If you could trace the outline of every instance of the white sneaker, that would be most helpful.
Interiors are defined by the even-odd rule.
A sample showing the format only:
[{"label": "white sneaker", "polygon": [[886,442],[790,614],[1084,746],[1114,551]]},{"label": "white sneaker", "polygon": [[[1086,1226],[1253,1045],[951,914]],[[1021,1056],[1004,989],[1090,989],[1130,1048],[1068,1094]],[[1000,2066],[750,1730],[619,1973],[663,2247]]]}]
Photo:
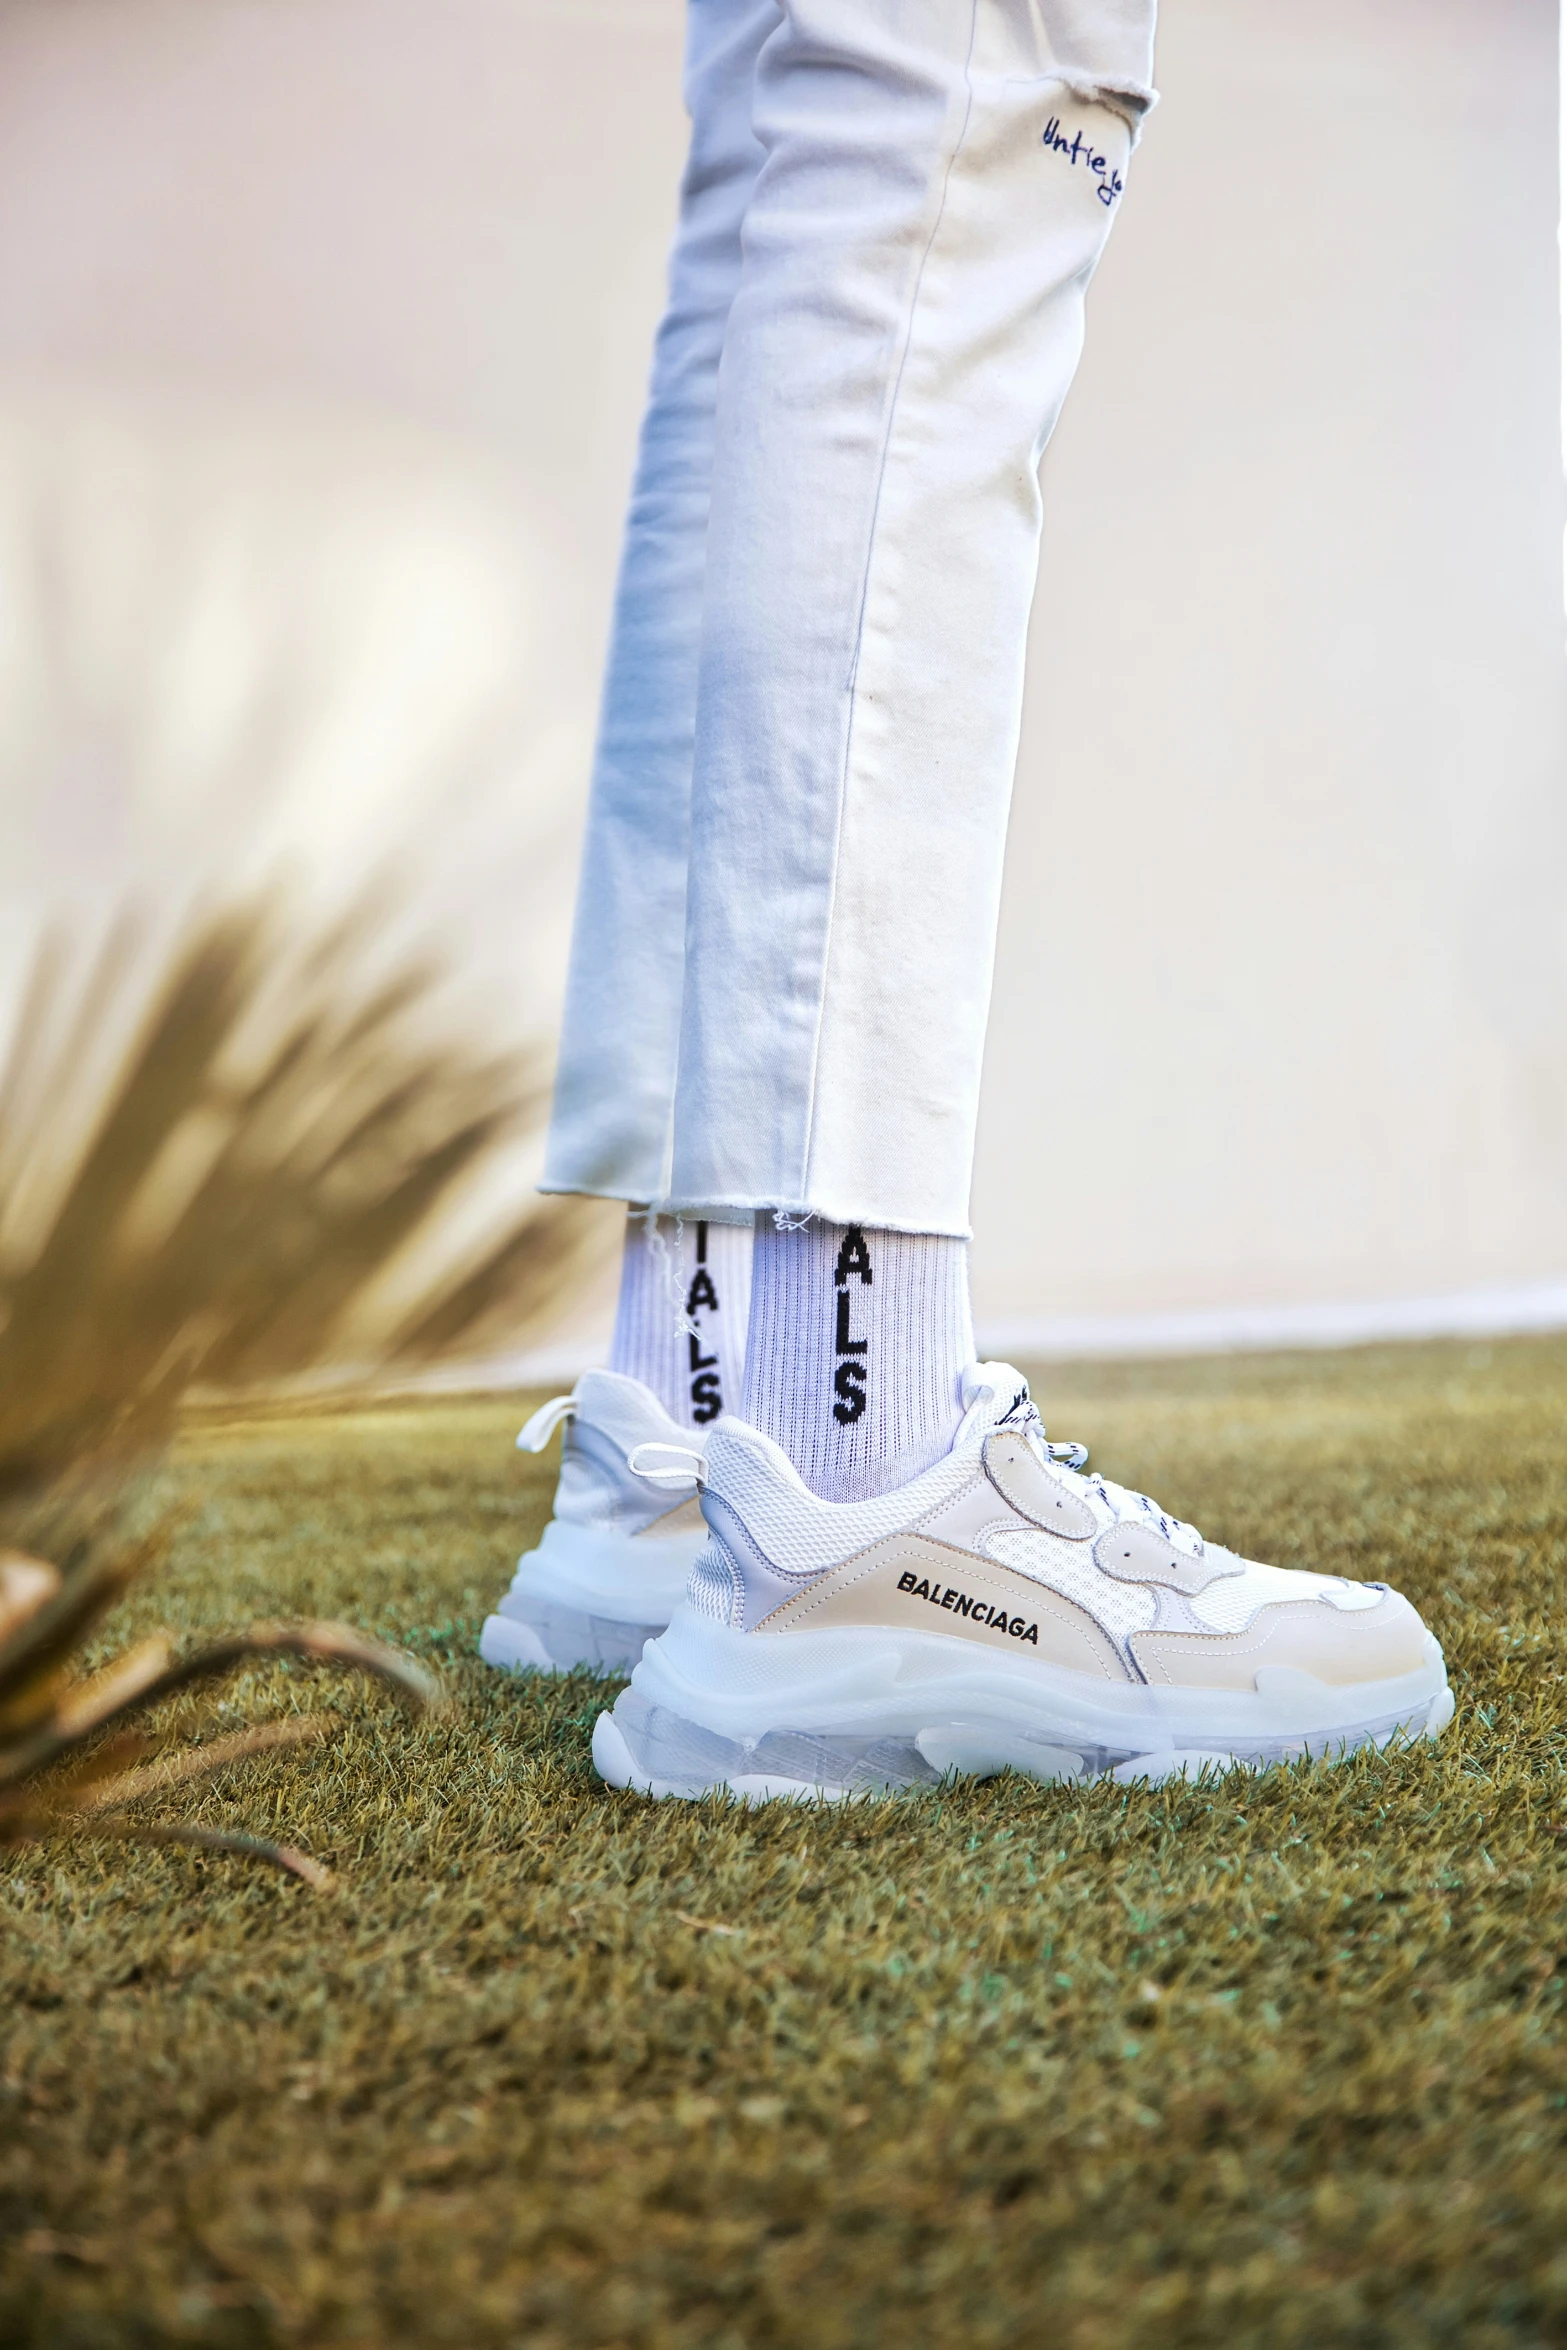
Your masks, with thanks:
[{"label": "white sneaker", "polygon": [[615,1707],[596,1723],[593,1760],[610,1785],[687,1798],[725,1787],[752,1801],[932,1784],[951,1772],[988,1776],[1009,1767],[1040,1780],[1158,1780],[1241,1764],[1252,1767],[1442,1731],[1454,1712],[1441,1650],[1411,1605],[1388,1587],[1254,1564],[1211,1544],[1144,1498],[1084,1472],[1085,1448],[1048,1444],[1024,1382],[1008,1365],[976,1364],[965,1376],[966,1415],[949,1455],[897,1492],[838,1506],[811,1495],[780,1448],[755,1429],[727,1418],[713,1431],[701,1477],[710,1536],[671,1627],[647,1649]]},{"label": "white sneaker", "polygon": [[[707,1538],[696,1494],[704,1438],[674,1422],[650,1390],[630,1377],[596,1369],[581,1376],[572,1395],[554,1400],[533,1416],[517,1438],[519,1448],[540,1452],[561,1420],[568,1420],[553,1514],[537,1548],[522,1555],[509,1590],[480,1632],[480,1654],[486,1663],[509,1670],[629,1670],[648,1641],[664,1629],[684,1593],[689,1573]],[[676,1453],[677,1464],[663,1469],[657,1487],[631,1469],[630,1456],[645,1445]]]}]

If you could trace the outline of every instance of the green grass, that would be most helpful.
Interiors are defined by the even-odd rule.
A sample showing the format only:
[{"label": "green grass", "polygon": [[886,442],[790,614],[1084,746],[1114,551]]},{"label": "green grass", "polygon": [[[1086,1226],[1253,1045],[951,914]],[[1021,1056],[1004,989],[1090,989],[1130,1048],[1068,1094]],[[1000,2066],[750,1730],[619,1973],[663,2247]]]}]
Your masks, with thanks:
[{"label": "green grass", "polygon": [[842,1809],[648,1807],[595,1781],[587,1749],[603,1685],[507,1683],[473,1661],[478,1621],[547,1507],[549,1470],[510,1451],[519,1403],[466,1400],[193,1427],[169,1478],[189,1506],[170,1571],[133,1614],[187,1631],[279,1612],[339,1612],[444,1664],[456,1703],[449,1719],[411,1725],[371,1696],[279,1667],[230,1692],[252,1716],[327,1699],[345,1715],[335,1743],[163,1801],[161,1811],[294,1837],[342,1870],[335,1898],[232,1861],[82,1841],[0,1863],[0,2340],[64,2350],[150,2345],[637,2345],[1102,2346],[1567,2343],[1567,1740],[1567,1342],[1057,1372],[1036,1382],[1052,1429],[1245,1551],[1395,1581],[1427,1608],[1449,1650],[1461,1712],[1440,1747],[1168,1792],[995,1783]]}]

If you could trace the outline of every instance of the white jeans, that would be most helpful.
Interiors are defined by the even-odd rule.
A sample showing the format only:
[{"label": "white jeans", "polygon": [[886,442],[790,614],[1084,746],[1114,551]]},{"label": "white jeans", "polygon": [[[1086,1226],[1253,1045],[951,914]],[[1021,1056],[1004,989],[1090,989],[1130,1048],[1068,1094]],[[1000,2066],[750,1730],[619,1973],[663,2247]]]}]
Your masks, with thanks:
[{"label": "white jeans", "polygon": [[1129,152],[1150,92],[1154,0],[690,0],[686,95],[694,132],[626,539],[592,793],[545,1186],[703,1210],[780,1209],[893,1228],[963,1235],[1041,510],[1036,468],[1080,356],[1085,291],[1119,206]]}]

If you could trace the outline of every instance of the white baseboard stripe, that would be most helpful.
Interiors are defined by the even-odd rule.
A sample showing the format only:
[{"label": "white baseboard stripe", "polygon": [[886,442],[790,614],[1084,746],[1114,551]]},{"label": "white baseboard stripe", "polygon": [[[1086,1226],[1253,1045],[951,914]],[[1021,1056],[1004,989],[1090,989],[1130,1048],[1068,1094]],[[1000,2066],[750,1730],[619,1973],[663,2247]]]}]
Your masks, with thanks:
[{"label": "white baseboard stripe", "polygon": [[[1447,1338],[1477,1339],[1567,1330],[1567,1279],[1525,1284],[1497,1285],[1437,1295],[1373,1300],[1183,1310],[1158,1314],[1044,1317],[979,1325],[977,1344],[981,1357],[1018,1362],[1152,1358],[1221,1353],[1289,1351]],[[456,1363],[390,1383],[394,1393],[495,1392],[548,1387],[566,1391],[583,1369],[606,1358],[607,1331],[570,1333],[534,1348],[470,1363]]]},{"label": "white baseboard stripe", "polygon": [[1016,1361],[1131,1358],[1342,1347],[1385,1342],[1467,1337],[1476,1339],[1567,1330],[1567,1279],[1526,1284],[1496,1285],[1438,1295],[1340,1302],[1182,1310],[1158,1314],[1046,1317],[980,1326],[978,1342],[982,1357]]}]

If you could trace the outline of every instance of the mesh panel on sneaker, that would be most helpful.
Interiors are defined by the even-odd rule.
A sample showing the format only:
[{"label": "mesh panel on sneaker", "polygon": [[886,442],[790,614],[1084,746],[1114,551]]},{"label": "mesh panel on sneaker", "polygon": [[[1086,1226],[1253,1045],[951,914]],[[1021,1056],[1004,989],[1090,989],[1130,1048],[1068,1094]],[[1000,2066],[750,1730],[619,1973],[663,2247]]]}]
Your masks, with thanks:
[{"label": "mesh panel on sneaker", "polygon": [[710,1467],[710,1488],[732,1507],[761,1550],[786,1574],[813,1575],[907,1526],[954,1498],[972,1482],[980,1466],[973,1449],[948,1456],[912,1483],[867,1500],[842,1504],[827,1503],[799,1487],[784,1485],[767,1459],[743,1444],[715,1439]]},{"label": "mesh panel on sneaker", "polygon": [[734,1570],[727,1556],[716,1542],[710,1540],[693,1563],[688,1580],[686,1598],[695,1613],[708,1620],[728,1625],[733,1621],[739,1595]]},{"label": "mesh panel on sneaker", "polygon": [[1002,1563],[1059,1592],[1087,1610],[1117,1639],[1154,1625],[1158,1604],[1154,1590],[1146,1585],[1123,1582],[1103,1574],[1094,1561],[1091,1543],[1073,1543],[1041,1529],[1017,1528],[990,1535],[984,1547]]},{"label": "mesh panel on sneaker", "polygon": [[[1376,1605],[1382,1594],[1377,1590],[1302,1570],[1292,1570],[1250,1561],[1242,1562],[1243,1574],[1222,1576],[1191,1597],[1190,1605],[1201,1622],[1214,1631],[1225,1633],[1242,1629],[1264,1605],[1322,1597],[1347,1612]],[[1227,1562],[1234,1556],[1210,1544],[1208,1557]]]}]

